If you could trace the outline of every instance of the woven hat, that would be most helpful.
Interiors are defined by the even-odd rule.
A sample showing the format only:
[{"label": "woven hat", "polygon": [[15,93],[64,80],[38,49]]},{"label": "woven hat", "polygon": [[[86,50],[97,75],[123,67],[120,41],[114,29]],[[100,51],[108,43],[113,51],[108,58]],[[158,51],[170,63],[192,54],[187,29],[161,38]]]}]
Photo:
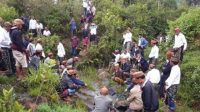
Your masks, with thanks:
[{"label": "woven hat", "polygon": [[15,19],[13,22],[14,25],[23,25],[24,24],[23,20],[19,19]]}]

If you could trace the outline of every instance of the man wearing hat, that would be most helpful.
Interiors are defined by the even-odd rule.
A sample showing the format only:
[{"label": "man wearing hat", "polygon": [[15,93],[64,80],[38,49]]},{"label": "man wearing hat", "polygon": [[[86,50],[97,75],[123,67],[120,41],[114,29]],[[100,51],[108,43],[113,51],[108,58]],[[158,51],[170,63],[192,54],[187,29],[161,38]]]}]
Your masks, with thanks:
[{"label": "man wearing hat", "polygon": [[179,59],[175,57],[171,58],[171,60],[172,68],[169,76],[167,80],[165,81],[166,85],[165,90],[166,88],[167,94],[167,103],[169,107],[170,112],[175,112],[176,107],[175,104],[175,97],[177,92],[178,86],[180,83],[181,73],[180,68],[178,64],[179,64]]},{"label": "man wearing hat", "polygon": [[26,75],[26,71],[28,64],[27,65],[26,49],[23,42],[22,33],[22,27],[24,23],[21,19],[16,19],[12,22],[14,23],[14,27],[11,28],[11,30],[10,35],[12,43],[11,47],[12,49],[13,55],[16,61],[16,72],[18,73],[16,73],[18,80],[19,80],[23,79]]},{"label": "man wearing hat", "polygon": [[159,49],[157,45],[157,42],[154,38],[152,41],[151,39],[151,44],[152,46],[151,51],[149,55],[149,64],[154,64],[155,65],[159,55]]},{"label": "man wearing hat", "polygon": [[176,55],[181,62],[183,59],[183,53],[187,48],[187,41],[184,35],[183,36],[183,32],[182,34],[180,28],[176,28],[175,31],[176,35],[175,36],[175,40],[173,48],[178,52],[175,53],[175,57]]}]

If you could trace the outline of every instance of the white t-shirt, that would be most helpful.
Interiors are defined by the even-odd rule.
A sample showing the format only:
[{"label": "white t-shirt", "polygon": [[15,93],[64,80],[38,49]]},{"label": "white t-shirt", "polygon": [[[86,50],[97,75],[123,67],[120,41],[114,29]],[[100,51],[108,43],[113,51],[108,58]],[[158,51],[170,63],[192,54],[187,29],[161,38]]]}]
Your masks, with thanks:
[{"label": "white t-shirt", "polygon": [[57,47],[57,55],[60,57],[64,57],[65,55],[65,51],[64,47],[62,43],[59,43]]},{"label": "white t-shirt", "polygon": [[124,44],[123,42],[124,46],[126,42],[132,42],[132,33],[130,32],[128,33],[127,33],[123,35],[124,40]]},{"label": "white t-shirt", "polygon": [[122,53],[120,56],[120,58],[125,58],[129,60],[131,59],[131,57],[130,53],[126,52],[128,53]]},{"label": "white t-shirt", "polygon": [[41,23],[37,23],[37,24],[36,28],[39,29],[43,29],[43,24]]},{"label": "white t-shirt", "polygon": [[185,37],[182,33],[177,34],[179,35],[175,35],[175,40],[173,48],[179,48],[184,45],[184,50],[188,49],[187,48],[187,41]]},{"label": "white t-shirt", "polygon": [[90,34],[92,35],[96,35],[97,33],[97,26],[96,25],[94,26],[90,26]]},{"label": "white t-shirt", "polygon": [[157,59],[159,56],[159,47],[158,49],[157,45],[154,45],[151,50],[150,55],[149,53],[149,58],[153,58],[153,57]]},{"label": "white t-shirt", "polygon": [[34,19],[31,19],[29,22],[29,29],[36,29],[37,23],[38,22]]},{"label": "white t-shirt", "polygon": [[45,57],[45,55],[42,45],[39,43],[37,43],[35,49],[35,50],[39,50],[42,51],[42,56]]},{"label": "white t-shirt", "polygon": [[83,7],[86,8],[88,7],[88,3],[87,0],[83,0]]},{"label": "white t-shirt", "polygon": [[11,41],[9,31],[8,33],[5,29],[1,28],[3,29],[0,28],[0,47],[3,47],[10,48],[10,44],[13,43]]},{"label": "white t-shirt", "polygon": [[48,37],[49,35],[50,37],[51,33],[49,30],[44,30],[43,33],[43,35]]},{"label": "white t-shirt", "polygon": [[167,89],[171,86],[176,84],[180,84],[181,73],[180,68],[178,65],[174,65],[176,66],[173,66],[171,70],[170,75],[166,81],[165,80],[166,84],[166,89]]},{"label": "white t-shirt", "polygon": [[147,74],[146,79],[150,81],[150,82],[154,84],[158,84],[160,80],[160,71],[157,69],[154,69],[150,70]]}]

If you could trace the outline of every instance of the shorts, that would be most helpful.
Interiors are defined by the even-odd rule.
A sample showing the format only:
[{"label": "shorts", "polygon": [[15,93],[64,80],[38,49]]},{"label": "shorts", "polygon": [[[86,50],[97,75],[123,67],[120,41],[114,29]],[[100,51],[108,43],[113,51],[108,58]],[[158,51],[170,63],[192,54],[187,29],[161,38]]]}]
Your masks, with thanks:
[{"label": "shorts", "polygon": [[14,57],[16,61],[16,62],[15,66],[18,67],[22,66],[22,68],[27,68],[28,66],[26,55],[16,50],[13,50],[12,52]]}]

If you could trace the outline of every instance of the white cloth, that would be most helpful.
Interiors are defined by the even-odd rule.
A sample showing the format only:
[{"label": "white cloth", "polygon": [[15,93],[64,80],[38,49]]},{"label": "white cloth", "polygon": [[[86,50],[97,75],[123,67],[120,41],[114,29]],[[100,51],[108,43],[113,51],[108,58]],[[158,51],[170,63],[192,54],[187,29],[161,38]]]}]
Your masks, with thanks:
[{"label": "white cloth", "polygon": [[41,23],[37,23],[36,28],[39,29],[43,29],[43,24]]},{"label": "white cloth", "polygon": [[83,0],[83,4],[82,4],[84,8],[87,8],[88,7],[88,3],[87,0]]},{"label": "white cloth", "polygon": [[114,55],[115,57],[115,64],[118,63],[120,58],[120,54],[116,54]]},{"label": "white cloth", "polygon": [[182,33],[177,34],[179,35],[175,35],[175,40],[173,48],[179,48],[184,45],[184,49],[182,50],[186,50],[187,48],[187,41],[185,37]]},{"label": "white cloth", "polygon": [[65,55],[65,50],[63,45],[60,41],[57,47],[57,56],[62,57],[66,56]]},{"label": "white cloth", "polygon": [[167,89],[171,86],[176,84],[180,84],[181,73],[180,68],[178,65],[174,65],[171,70],[170,75],[166,81],[165,80],[166,85],[166,89]]},{"label": "white cloth", "polygon": [[36,48],[35,44],[31,43],[29,43],[27,47],[27,49],[29,52],[30,58],[35,52]]},{"label": "white cloth", "polygon": [[91,10],[94,16],[96,13],[96,9],[94,5]]},{"label": "white cloth", "polygon": [[132,33],[130,32],[123,35],[124,40],[123,44],[125,45],[126,42],[132,42]]},{"label": "white cloth", "polygon": [[3,39],[4,39],[3,29],[0,25],[0,44]]},{"label": "white cloth", "polygon": [[97,26],[96,25],[94,26],[90,26],[90,34],[92,35],[96,35],[97,33]]},{"label": "white cloth", "polygon": [[153,57],[157,59],[159,56],[159,47],[158,49],[157,45],[154,45],[151,49],[151,51],[149,55],[149,58],[153,58]]},{"label": "white cloth", "polygon": [[125,58],[129,60],[130,60],[131,56],[130,53],[126,52],[128,53],[122,53],[120,56],[120,58]]},{"label": "white cloth", "polygon": [[152,83],[154,84],[158,84],[160,80],[160,75],[161,77],[160,72],[159,70],[154,68],[154,69],[151,70],[147,73],[146,78],[148,80]]},{"label": "white cloth", "polygon": [[11,41],[9,31],[8,33],[5,29],[1,28],[3,29],[0,29],[0,47],[4,47],[8,48],[12,47],[9,45],[11,45]]},{"label": "white cloth", "polygon": [[35,19],[31,19],[29,22],[29,29],[36,29],[37,25],[37,21]]},{"label": "white cloth", "polygon": [[48,37],[49,35],[50,37],[51,33],[49,30],[44,30],[43,33],[43,35]]},{"label": "white cloth", "polygon": [[42,55],[45,59],[45,55],[42,45],[39,43],[37,43],[35,49],[35,50],[39,50],[42,51]]}]

